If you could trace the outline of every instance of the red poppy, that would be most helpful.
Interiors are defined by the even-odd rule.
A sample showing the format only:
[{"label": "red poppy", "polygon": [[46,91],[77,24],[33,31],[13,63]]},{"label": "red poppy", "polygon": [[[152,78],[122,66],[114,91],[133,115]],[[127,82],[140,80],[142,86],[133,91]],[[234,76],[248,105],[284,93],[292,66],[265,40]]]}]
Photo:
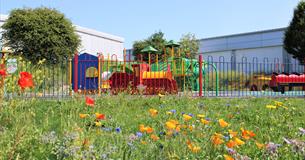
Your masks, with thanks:
[{"label": "red poppy", "polygon": [[87,96],[86,97],[86,105],[89,106],[94,107],[94,99]]},{"label": "red poppy", "polygon": [[18,81],[18,85],[20,86],[22,90],[29,87],[33,87],[34,86],[33,79],[31,74],[27,72],[20,72],[20,77]]},{"label": "red poppy", "polygon": [[1,69],[0,72],[0,76],[4,77],[8,74],[6,74],[6,69]]}]

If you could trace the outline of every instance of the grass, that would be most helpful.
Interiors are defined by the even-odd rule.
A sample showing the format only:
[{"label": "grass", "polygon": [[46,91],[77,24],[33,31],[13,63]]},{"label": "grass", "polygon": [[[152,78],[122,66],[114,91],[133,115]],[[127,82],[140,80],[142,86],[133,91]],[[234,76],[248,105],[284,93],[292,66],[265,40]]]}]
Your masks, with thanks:
[{"label": "grass", "polygon": [[[28,100],[11,100],[4,103],[0,109],[0,159],[110,159],[224,159],[225,154],[238,159],[237,154],[249,157],[253,159],[304,159],[304,144],[305,136],[300,134],[299,128],[305,128],[304,113],[305,115],[304,99],[275,99],[283,103],[284,107],[273,109],[266,108],[266,105],[273,105],[275,100],[266,98],[233,99],[205,98],[197,98],[166,96],[162,98],[120,95],[115,97],[107,96],[96,99],[94,108],[85,105],[84,97],[78,97],[68,100],[57,101],[32,99]],[[234,147],[235,154],[230,154],[226,144],[230,138],[227,133],[229,129],[238,132],[238,136],[246,144]],[[181,130],[171,135],[165,124],[170,118],[179,121]],[[300,142],[303,152],[299,150],[293,151],[293,144],[288,144],[283,141],[283,137]],[[216,146],[212,142],[211,138],[215,132],[222,134],[221,138],[225,143]],[[100,120],[102,126],[98,127],[94,124],[96,112],[106,114],[106,120]],[[240,127],[253,132],[257,135],[247,140],[242,137]],[[140,138],[139,128],[141,124],[153,128],[153,133],[143,133]],[[199,114],[205,115],[204,119],[211,120],[208,125],[202,124],[197,116]],[[190,121],[183,120],[182,113],[194,115]],[[223,119],[230,124],[226,127],[221,127],[217,121]],[[149,109],[154,109],[159,112],[154,118],[150,114]],[[90,115],[83,119],[79,117],[80,113]],[[255,142],[265,144],[259,149]],[[155,140],[151,139],[152,134],[161,139]],[[176,110],[176,113],[169,113],[170,110]],[[195,145],[198,149],[194,150]]]}]

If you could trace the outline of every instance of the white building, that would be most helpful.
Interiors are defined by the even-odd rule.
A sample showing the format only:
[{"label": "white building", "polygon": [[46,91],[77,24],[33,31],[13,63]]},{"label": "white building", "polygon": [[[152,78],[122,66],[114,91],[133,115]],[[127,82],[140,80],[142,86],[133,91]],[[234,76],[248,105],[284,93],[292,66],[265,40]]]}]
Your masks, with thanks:
[{"label": "white building", "polygon": [[[201,39],[199,43],[200,43],[200,47],[199,51],[203,56],[206,61],[221,62],[230,62],[230,66],[229,64],[228,67],[224,67],[220,66],[220,71],[222,67],[226,69],[228,68],[244,70],[246,68],[239,65],[249,64],[250,63],[260,67],[248,67],[247,69],[258,71],[262,68],[265,69],[269,67],[268,71],[274,70],[274,68],[278,68],[277,64],[281,64],[281,71],[296,71],[303,70],[298,61],[292,58],[283,47],[283,43],[284,35],[286,28],[280,28],[278,29],[267,30],[261,31],[238,34],[209,38]],[[258,65],[264,64],[265,65],[262,67]]]},{"label": "white building", "polygon": [[[80,37],[81,41],[81,45],[78,51],[82,53],[85,52],[95,55],[98,53],[102,53],[105,55],[111,54],[109,55],[116,54],[118,58],[118,59],[122,60],[123,59],[124,39],[121,37],[116,36],[101,32],[83,27],[75,25],[76,31],[76,32]],[[0,27],[2,26],[8,17],[8,16],[0,14]],[[0,31],[1,33],[1,28]]]},{"label": "white building", "polygon": [[227,62],[231,57],[235,57],[237,62],[241,62],[243,57],[245,57],[251,61],[253,57],[257,57],[259,62],[263,62],[268,60],[270,62],[274,61],[274,59],[278,59],[280,63],[285,61],[287,54],[283,47],[283,41],[285,28],[278,29],[269,30],[254,32],[224,36],[210,38],[200,39],[200,51],[206,59],[210,56],[212,56],[214,60],[218,60],[219,57],[223,56]]}]

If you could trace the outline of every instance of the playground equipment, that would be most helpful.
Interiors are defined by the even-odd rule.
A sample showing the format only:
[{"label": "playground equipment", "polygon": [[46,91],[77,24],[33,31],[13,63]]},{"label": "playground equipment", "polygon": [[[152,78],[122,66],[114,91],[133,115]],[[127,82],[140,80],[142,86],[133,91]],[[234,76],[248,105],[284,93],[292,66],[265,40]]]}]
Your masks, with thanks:
[{"label": "playground equipment", "polygon": [[280,74],[274,72],[269,83],[270,88],[274,91],[276,92],[280,92],[284,94],[285,92],[285,87],[288,87],[290,91],[294,87],[302,87],[304,92],[305,90],[305,74],[295,73],[289,74],[284,72]]},{"label": "playground equipment", "polygon": [[[178,56],[175,56],[174,48],[180,45],[172,41],[166,45],[171,48],[171,52],[170,56],[159,59],[157,52],[157,50],[150,46],[143,49],[140,53],[148,53],[148,65],[142,58],[138,61],[126,61],[126,50],[124,50],[124,62],[119,62],[114,54],[110,58],[109,54],[107,60],[102,54],[98,57],[86,53],[79,55],[75,55],[70,64],[71,69],[70,81],[75,92],[82,91],[97,91],[100,93],[109,90],[114,94],[125,91],[132,93],[139,93],[139,86],[142,86],[143,90],[142,94],[153,94],[164,93],[175,94],[179,92],[188,90],[193,91],[198,91],[202,94],[202,90],[206,91],[206,86],[209,82],[208,75],[207,77],[204,68],[210,65],[214,70],[216,74],[215,87],[216,95],[218,95],[218,78],[216,66],[212,64],[204,62],[202,60],[184,58],[180,56],[180,50],[178,50]],[[156,54],[154,62],[152,60],[151,53]]]}]

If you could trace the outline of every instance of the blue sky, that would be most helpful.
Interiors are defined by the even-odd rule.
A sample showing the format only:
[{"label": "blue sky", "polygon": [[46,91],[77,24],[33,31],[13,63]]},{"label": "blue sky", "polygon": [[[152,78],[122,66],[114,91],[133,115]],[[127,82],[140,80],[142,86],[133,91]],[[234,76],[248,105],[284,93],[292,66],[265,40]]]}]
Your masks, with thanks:
[{"label": "blue sky", "polygon": [[108,33],[120,36],[125,38],[125,47],[130,49],[134,40],[140,40],[146,38],[153,33],[160,30],[165,33],[166,38],[178,41],[183,34],[190,32],[195,34],[197,38],[204,38],[231,34],[286,27],[289,23],[292,17],[293,11],[299,0],[0,0],[0,14],[9,14],[10,10],[15,8],[30,7],[38,7],[43,6],[55,8],[62,12],[75,24]]}]

